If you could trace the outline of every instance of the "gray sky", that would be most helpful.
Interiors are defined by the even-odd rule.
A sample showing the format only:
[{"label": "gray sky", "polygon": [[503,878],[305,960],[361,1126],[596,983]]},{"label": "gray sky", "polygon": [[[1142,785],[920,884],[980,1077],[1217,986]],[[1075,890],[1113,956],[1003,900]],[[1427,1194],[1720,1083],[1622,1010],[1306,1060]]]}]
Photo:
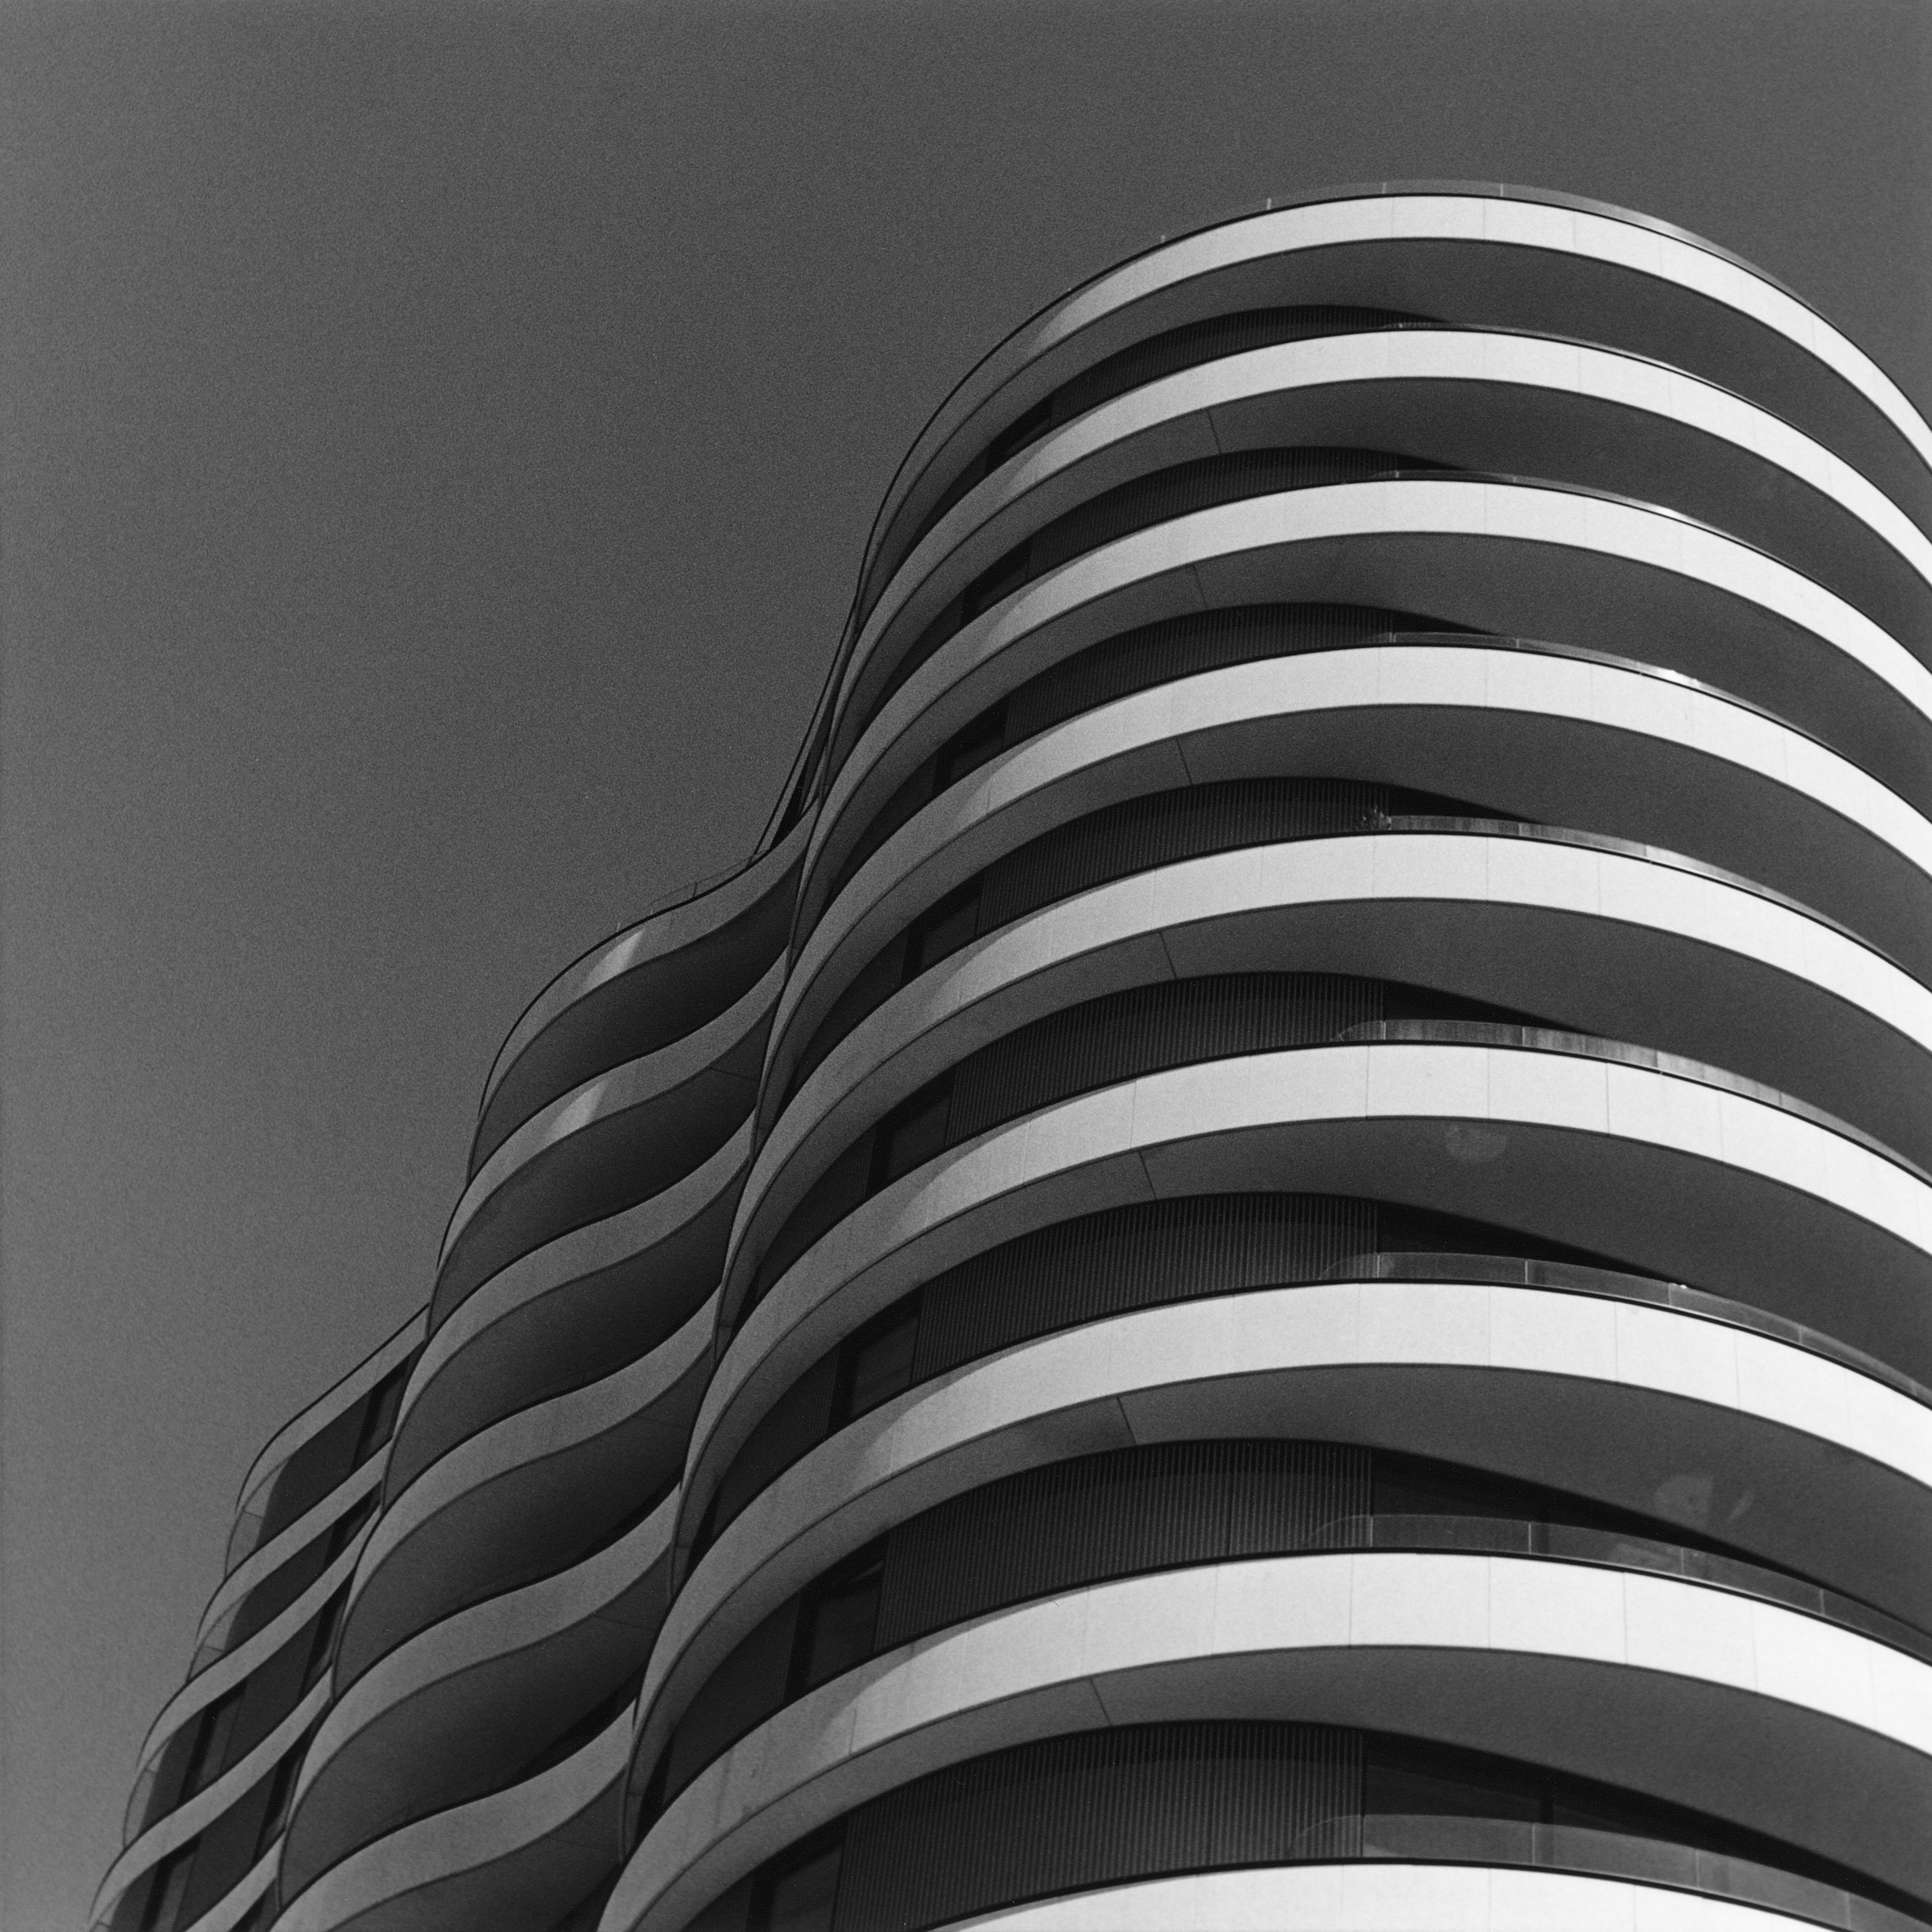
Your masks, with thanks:
[{"label": "gray sky", "polygon": [[1932,404],[1932,11],[1911,0],[1329,0],[1307,5],[789,4],[0,4],[4,593],[4,1901],[6,1932],[69,1932],[114,1851],[138,1740],[182,1674],[243,1471],[263,1439],[423,1299],[484,1072],[506,1028],[549,973],[666,887],[733,862],[763,822],[828,659],[877,497],[923,418],[981,351],[1062,287],[1156,239],[1275,194],[1383,177],[1502,178],[1633,205],[1709,236],[1787,279]]}]

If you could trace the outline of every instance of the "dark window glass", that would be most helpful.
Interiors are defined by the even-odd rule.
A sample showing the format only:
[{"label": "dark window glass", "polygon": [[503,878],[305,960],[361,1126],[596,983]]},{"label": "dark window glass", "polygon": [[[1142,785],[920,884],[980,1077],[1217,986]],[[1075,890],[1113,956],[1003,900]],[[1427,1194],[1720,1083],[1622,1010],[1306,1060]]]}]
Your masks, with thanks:
[{"label": "dark window glass", "polygon": [[846,1343],[831,1423],[834,1430],[862,1415],[904,1390],[911,1381],[919,1330],[919,1296],[904,1297]]},{"label": "dark window glass", "polygon": [[975,717],[943,746],[935,760],[934,795],[952,785],[958,778],[978,767],[1004,747],[1007,704],[1002,700]]},{"label": "dark window glass", "polygon": [[636,1697],[642,1680],[641,1669],[551,1740],[548,1744],[523,1762],[514,1773],[514,1781],[522,1782],[557,1765],[585,1746],[613,1721]]},{"label": "dark window glass", "polygon": [[913,924],[907,935],[902,971],[902,983],[909,983],[929,966],[958,951],[977,935],[982,880],[977,877],[935,904]]},{"label": "dark window glass", "polygon": [[1023,414],[991,441],[978,468],[979,477],[989,476],[1014,453],[1042,436],[1052,426],[1056,397],[1051,394]]},{"label": "dark window glass", "polygon": [[1554,1789],[1549,1821],[1554,1824],[1639,1836],[1650,1836],[1657,1828],[1657,1806],[1646,1807],[1641,1800],[1623,1798],[1612,1791],[1566,1791],[1560,1781]]},{"label": "dark window glass", "polygon": [[1373,1508],[1377,1514],[1500,1517],[1516,1521],[1538,1521],[1543,1513],[1539,1494],[1531,1486],[1476,1470],[1383,1451],[1376,1458]]},{"label": "dark window glass", "polygon": [[952,1089],[951,1075],[947,1075],[914,1096],[878,1127],[875,1141],[870,1188],[873,1192],[935,1156],[946,1147]]},{"label": "dark window glass", "polygon": [[346,1588],[333,1597],[318,1618],[301,1688],[305,1691],[317,1682],[330,1662],[346,1604]]},{"label": "dark window glass", "polygon": [[882,1552],[865,1551],[815,1587],[802,1603],[789,1695],[796,1697],[863,1662],[872,1654],[882,1577]]},{"label": "dark window glass", "polygon": [[163,1859],[157,1867],[151,1884],[148,1901],[141,1921],[141,1932],[175,1932],[189,1883],[197,1840],[192,1840]]},{"label": "dark window glass", "polygon": [[228,1748],[242,1702],[244,1686],[237,1686],[204,1711],[199,1722],[193,1748],[182,1785],[183,1801],[196,1794],[219,1777],[225,1765]]},{"label": "dark window glass", "polygon": [[283,1831],[291,1805],[299,1769],[308,1740],[306,1737],[281,1758],[272,1775],[266,1806],[257,1839],[254,1858],[259,1860]]},{"label": "dark window glass", "polygon": [[1419,1751],[1413,1754],[1398,1750],[1386,1755],[1372,1754],[1365,1772],[1364,1810],[1370,1814],[1499,1818],[1538,1823],[1544,1818],[1543,1781],[1533,1772],[1515,1773],[1511,1767],[1462,1761]]},{"label": "dark window glass", "polygon": [[406,1362],[390,1372],[365,1398],[364,1414],[359,1432],[355,1460],[358,1466],[367,1456],[387,1441],[392,1432],[411,1362]]},{"label": "dark window glass", "polygon": [[345,1550],[375,1512],[378,1498],[372,1495],[364,1498],[343,1516],[332,1528],[326,1546],[326,1560],[331,1563]]},{"label": "dark window glass", "polygon": [[842,1847],[836,1843],[811,1853],[773,1875],[764,1909],[758,1919],[762,1932],[830,1932],[833,1924]]},{"label": "dark window glass", "polygon": [[1001,559],[969,585],[960,601],[960,621],[968,620],[987,609],[1029,580],[1033,541],[1027,539]]}]

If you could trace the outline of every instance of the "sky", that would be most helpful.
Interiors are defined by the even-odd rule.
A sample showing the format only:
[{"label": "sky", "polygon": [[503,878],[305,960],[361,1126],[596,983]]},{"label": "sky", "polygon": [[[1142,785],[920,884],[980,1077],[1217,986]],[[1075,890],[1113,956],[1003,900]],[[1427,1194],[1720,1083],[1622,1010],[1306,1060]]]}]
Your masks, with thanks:
[{"label": "sky", "polygon": [[741,857],[764,823],[834,646],[877,500],[923,419],[978,356],[1042,303],[1125,254],[1271,196],[1381,178],[1502,179],[1634,206],[1712,238],[1792,283],[1932,408],[1932,8],[1908,0],[1278,0],[1265,5],[502,0],[0,0],[0,1924],[9,1932],[74,1932],[111,1857],[141,1736],[182,1677],[242,1474],[264,1439],[424,1300],[484,1076],[506,1029],[551,972],[663,891]]}]

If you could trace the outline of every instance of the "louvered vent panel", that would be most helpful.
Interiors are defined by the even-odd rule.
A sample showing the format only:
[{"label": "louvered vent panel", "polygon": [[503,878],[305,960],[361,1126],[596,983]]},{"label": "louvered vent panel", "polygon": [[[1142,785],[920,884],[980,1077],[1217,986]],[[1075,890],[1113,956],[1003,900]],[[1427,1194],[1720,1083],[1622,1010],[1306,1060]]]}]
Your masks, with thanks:
[{"label": "louvered vent panel", "polygon": [[1338,1521],[1368,1513],[1371,1498],[1371,1451],[1345,1445],[1283,1441],[1208,1440],[1162,1444],[1080,1459],[1021,1472],[939,1505],[894,1530],[889,1542],[875,1644],[882,1650],[997,1608],[1106,1579],[1247,1555],[1283,1554],[1333,1540]]},{"label": "louvered vent panel", "polygon": [[1377,1247],[1377,1203],[1349,1198],[1282,1194],[1208,1196],[1135,1204],[1064,1222],[1003,1245],[936,1278],[925,1291],[914,1380],[922,1381],[1022,1340],[1131,1309],[1204,1296],[1320,1279],[1350,1257]]},{"label": "louvered vent panel", "polygon": [[910,1932],[1024,1900],[1170,1872],[1360,1856],[1362,1744],[1358,1735],[1312,1725],[1208,1723],[1113,1729],[1049,1739],[947,1768],[871,1802],[850,1818],[835,1923],[836,1932]]},{"label": "louvered vent panel", "polygon": [[1360,1537],[1352,1520],[1368,1516],[1372,1508],[1373,1451],[1360,1446],[1338,1443],[1246,1442],[1220,1445],[1230,1454],[1224,1486],[1226,1529],[1222,1557],[1229,1559],[1351,1545]]}]

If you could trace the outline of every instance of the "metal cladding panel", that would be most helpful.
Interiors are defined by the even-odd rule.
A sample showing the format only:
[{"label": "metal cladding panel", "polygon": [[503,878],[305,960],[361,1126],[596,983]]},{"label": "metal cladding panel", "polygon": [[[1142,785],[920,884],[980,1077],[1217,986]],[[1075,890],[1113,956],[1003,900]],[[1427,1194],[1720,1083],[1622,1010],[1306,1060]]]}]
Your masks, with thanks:
[{"label": "metal cladding panel", "polygon": [[834,1926],[836,1932],[906,1932],[1034,1897],[1163,1872],[1360,1856],[1362,1741],[1359,1735],[1319,1726],[1212,1723],[1088,1732],[1030,1744],[935,1773],[859,1809],[848,1822]]}]

